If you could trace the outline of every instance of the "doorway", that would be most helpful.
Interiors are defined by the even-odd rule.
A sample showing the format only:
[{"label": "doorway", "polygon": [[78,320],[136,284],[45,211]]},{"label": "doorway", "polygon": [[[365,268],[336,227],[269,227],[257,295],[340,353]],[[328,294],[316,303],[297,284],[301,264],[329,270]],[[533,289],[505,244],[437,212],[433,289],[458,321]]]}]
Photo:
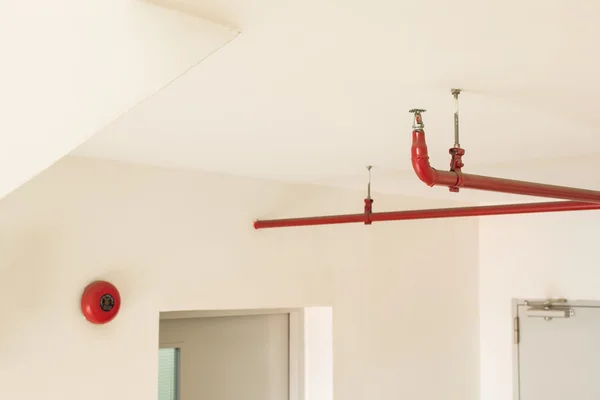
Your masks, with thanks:
[{"label": "doorway", "polygon": [[161,318],[160,324],[159,377],[159,400],[198,400],[207,399],[230,400],[290,400],[290,336],[290,312],[274,311],[267,314],[235,312],[207,312],[180,318]]}]

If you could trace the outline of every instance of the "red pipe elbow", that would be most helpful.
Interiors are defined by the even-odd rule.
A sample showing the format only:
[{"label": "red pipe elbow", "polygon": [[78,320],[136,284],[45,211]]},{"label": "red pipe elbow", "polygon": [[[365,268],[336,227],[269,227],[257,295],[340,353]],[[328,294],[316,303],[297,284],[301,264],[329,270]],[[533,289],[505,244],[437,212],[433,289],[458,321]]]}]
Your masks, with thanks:
[{"label": "red pipe elbow", "polygon": [[430,166],[427,146],[425,139],[425,134],[423,130],[413,130],[412,136],[411,159],[413,168],[419,179],[432,188],[438,181],[438,172]]},{"label": "red pipe elbow", "polygon": [[[438,171],[430,166],[427,146],[425,140],[425,133],[421,127],[417,127],[412,133],[411,159],[413,168],[419,179],[429,186],[445,186],[451,188],[459,187],[488,191],[560,199],[586,203],[600,204],[600,191],[543,184],[462,173],[460,175],[455,171]],[[420,119],[416,122],[421,124]]]}]

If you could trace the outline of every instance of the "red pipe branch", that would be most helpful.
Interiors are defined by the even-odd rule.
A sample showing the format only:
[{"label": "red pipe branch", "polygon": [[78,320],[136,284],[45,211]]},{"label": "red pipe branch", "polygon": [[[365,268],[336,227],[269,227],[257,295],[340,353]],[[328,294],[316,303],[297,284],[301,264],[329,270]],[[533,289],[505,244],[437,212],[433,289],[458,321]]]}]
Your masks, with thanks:
[{"label": "red pipe branch", "polygon": [[439,171],[430,166],[425,134],[422,128],[415,128],[412,134],[412,140],[411,157],[413,168],[419,179],[429,186],[446,186],[455,192],[460,188],[468,188],[496,192],[552,198],[600,204],[600,191],[589,190],[521,181],[462,173],[461,169],[462,165],[460,158],[464,153],[464,149],[451,149],[450,152],[459,150],[463,153],[459,155],[457,162],[452,166],[450,171]]},{"label": "red pipe branch", "polygon": [[416,210],[385,212],[374,213],[368,212],[358,214],[336,215],[313,217],[269,220],[258,220],[254,222],[254,228],[259,229],[289,227],[321,225],[352,223],[363,223],[368,224],[375,222],[426,219],[480,216],[535,213],[593,210],[600,210],[600,204],[595,204],[580,202],[563,201],[559,202],[552,202],[487,206],[481,206]]},{"label": "red pipe branch", "polygon": [[254,221],[255,229],[335,224],[354,223],[370,224],[377,221],[391,221],[479,216],[590,210],[600,210],[600,191],[589,190],[521,181],[462,173],[464,149],[459,147],[456,124],[455,146],[449,150],[452,156],[450,171],[438,171],[430,166],[428,153],[421,115],[422,110],[411,110],[415,115],[415,123],[413,127],[411,157],[413,168],[420,180],[430,186],[439,185],[449,187],[451,191],[458,192],[460,188],[468,188],[496,192],[562,199],[569,201],[465,207],[386,212],[372,213],[372,198],[365,199],[364,213],[358,214],[336,215],[313,217]]}]

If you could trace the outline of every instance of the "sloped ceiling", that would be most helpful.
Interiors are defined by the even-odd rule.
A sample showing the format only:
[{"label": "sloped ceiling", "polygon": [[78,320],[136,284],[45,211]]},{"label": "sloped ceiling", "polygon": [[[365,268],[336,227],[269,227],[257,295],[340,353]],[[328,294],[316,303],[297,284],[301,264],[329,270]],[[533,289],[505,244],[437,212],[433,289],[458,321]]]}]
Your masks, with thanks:
[{"label": "sloped ceiling", "polygon": [[596,18],[600,13],[600,3],[582,0],[549,2],[545,0],[486,2],[471,0],[444,1],[350,0],[319,1],[265,0],[169,0],[190,12],[207,13],[236,24],[244,32],[237,40],[146,103],[133,110],[79,148],[74,154],[172,167],[199,169],[274,179],[363,188],[366,183],[365,165],[373,165],[374,189],[416,195],[455,196],[444,191],[425,188],[410,171],[410,108],[426,107],[425,120],[433,166],[444,169],[449,161],[447,150],[453,143],[451,87],[464,88],[461,98],[461,144],[467,149],[465,171],[600,189],[594,172],[600,165],[600,115],[595,108],[600,102],[600,56],[593,51],[600,33]]},{"label": "sloped ceiling", "polygon": [[0,4],[0,103],[2,107],[0,116],[0,197],[5,195],[66,154],[117,118],[145,100],[237,36],[237,30],[204,19],[161,7],[139,0],[64,0],[54,1],[32,0],[3,0]]}]

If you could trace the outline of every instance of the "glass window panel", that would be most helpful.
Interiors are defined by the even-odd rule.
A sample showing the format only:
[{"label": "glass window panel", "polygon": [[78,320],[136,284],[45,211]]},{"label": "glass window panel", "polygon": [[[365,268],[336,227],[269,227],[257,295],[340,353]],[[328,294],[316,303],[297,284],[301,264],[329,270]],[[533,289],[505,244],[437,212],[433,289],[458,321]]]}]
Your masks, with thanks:
[{"label": "glass window panel", "polygon": [[179,349],[171,348],[161,348],[159,351],[159,389],[158,400],[178,400],[178,383],[179,373],[178,369],[179,363]]}]

